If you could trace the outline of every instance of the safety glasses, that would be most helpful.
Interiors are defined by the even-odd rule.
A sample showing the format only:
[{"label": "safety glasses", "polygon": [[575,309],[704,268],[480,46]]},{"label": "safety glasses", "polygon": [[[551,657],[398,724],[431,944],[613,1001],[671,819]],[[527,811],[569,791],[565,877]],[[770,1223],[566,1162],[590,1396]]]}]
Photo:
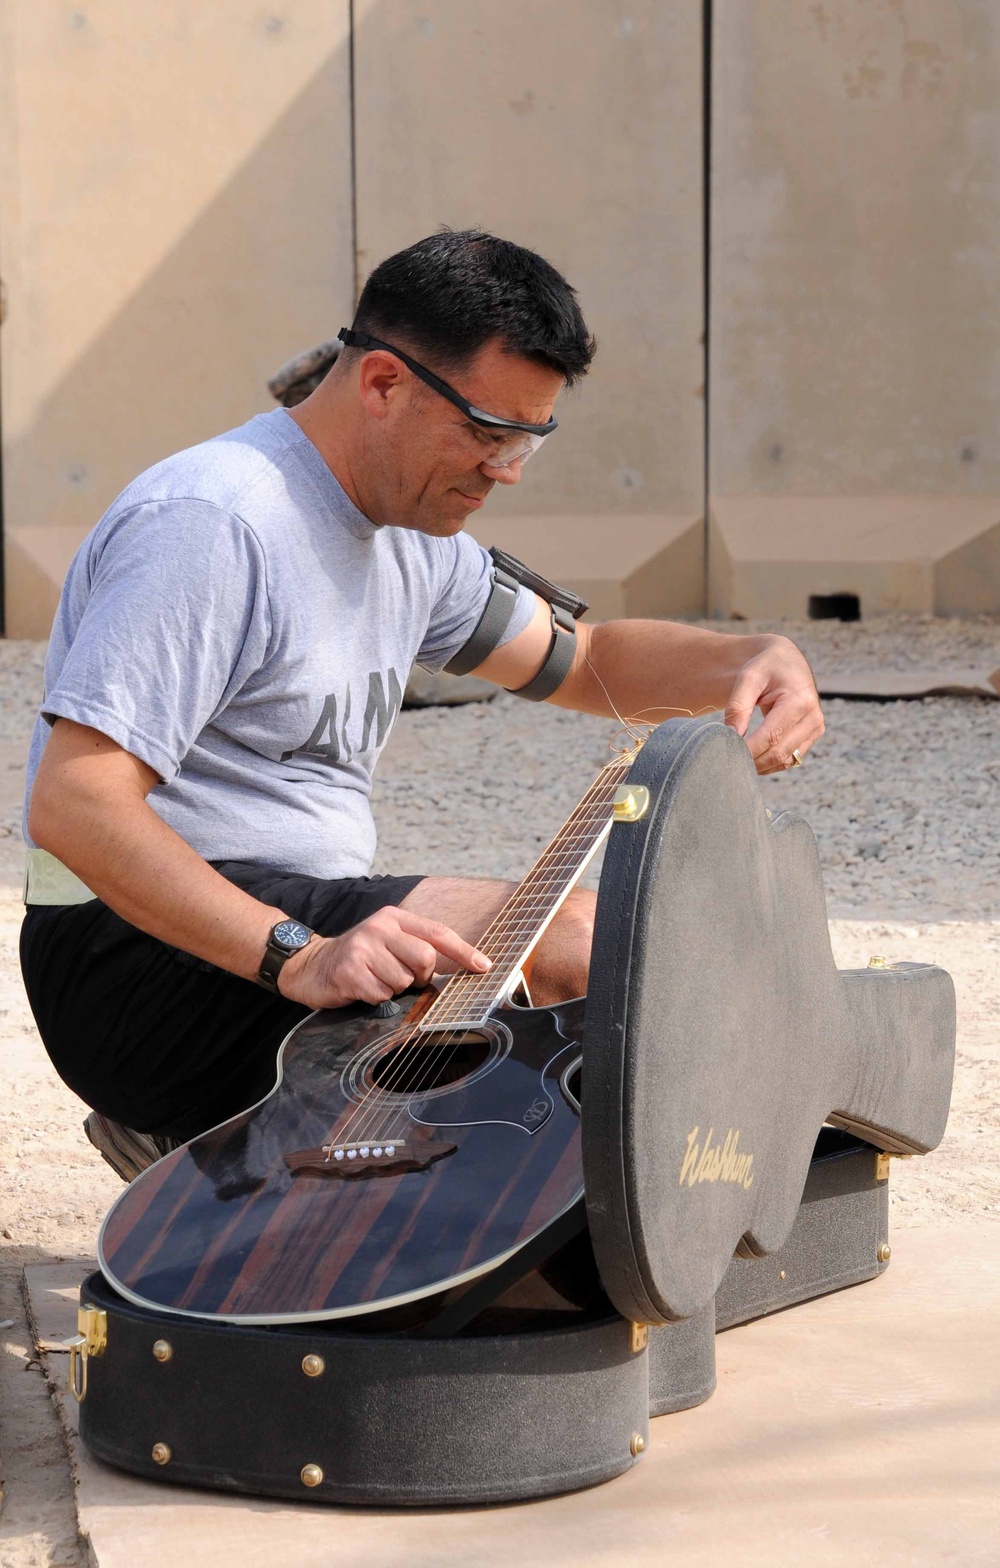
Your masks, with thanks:
[{"label": "safety glasses", "polygon": [[517,461],[525,462],[558,426],[554,416],[544,425],[504,419],[486,412],[473,405],[452,387],[397,347],[360,331],[344,328],[337,335],[347,347],[387,350],[401,360],[415,376],[461,411],[482,433],[487,448],[481,460],[491,467],[507,467]]}]

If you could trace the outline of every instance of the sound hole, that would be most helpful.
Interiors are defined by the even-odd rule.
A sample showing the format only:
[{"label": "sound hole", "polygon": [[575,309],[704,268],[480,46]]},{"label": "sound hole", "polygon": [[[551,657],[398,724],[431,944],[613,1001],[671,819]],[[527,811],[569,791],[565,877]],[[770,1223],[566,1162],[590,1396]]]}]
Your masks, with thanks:
[{"label": "sound hole", "polygon": [[382,1090],[398,1094],[425,1094],[451,1086],[475,1074],[485,1065],[491,1054],[491,1040],[481,1032],[471,1030],[442,1031],[421,1034],[417,1041],[391,1047],[371,1064],[366,1075],[370,1083]]}]

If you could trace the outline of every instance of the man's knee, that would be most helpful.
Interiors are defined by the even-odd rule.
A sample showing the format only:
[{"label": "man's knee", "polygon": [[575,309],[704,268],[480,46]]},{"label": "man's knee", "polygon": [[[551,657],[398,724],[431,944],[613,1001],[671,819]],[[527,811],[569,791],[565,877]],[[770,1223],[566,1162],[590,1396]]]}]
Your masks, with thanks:
[{"label": "man's knee", "polygon": [[477,943],[515,891],[516,884],[485,879],[426,877],[402,901],[400,907],[441,922],[470,942]]},{"label": "man's knee", "polygon": [[592,942],[596,909],[596,893],[588,889],[577,889],[571,891],[564,902],[556,918],[564,940],[588,958]]},{"label": "man's knee", "polygon": [[585,994],[588,974],[596,903],[596,894],[584,889],[574,889],[567,897],[555,918],[538,945],[530,969],[530,985],[533,994],[541,1004]]}]

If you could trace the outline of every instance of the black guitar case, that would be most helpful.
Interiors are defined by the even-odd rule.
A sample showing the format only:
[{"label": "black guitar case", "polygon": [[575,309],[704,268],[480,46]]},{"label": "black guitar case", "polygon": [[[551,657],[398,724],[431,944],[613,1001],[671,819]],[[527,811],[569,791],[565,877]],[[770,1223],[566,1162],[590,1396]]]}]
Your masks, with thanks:
[{"label": "black guitar case", "polygon": [[96,1274],[81,1292],[81,1348],[74,1365],[84,1442],[100,1459],[151,1478],[234,1491],[339,1503],[466,1505],[540,1496],[610,1480],[640,1459],[651,1417],[698,1404],[714,1390],[714,1333],[795,1302],[877,1276],[889,1260],[885,1152],[924,1154],[939,1142],[946,1124],[954,1055],[954,991],[947,973],[916,962],[839,973],[833,965],[816,844],[805,822],[770,813],[744,743],[720,723],[676,719],[658,728],[637,757],[629,781],[649,792],[645,815],[613,826],[602,873],[586,1015],[582,1102],[585,1204],[550,1255],[515,1259],[471,1288],[464,1312],[453,1300],[417,1328],[388,1314],[268,1328],[158,1314],[123,1300]]}]

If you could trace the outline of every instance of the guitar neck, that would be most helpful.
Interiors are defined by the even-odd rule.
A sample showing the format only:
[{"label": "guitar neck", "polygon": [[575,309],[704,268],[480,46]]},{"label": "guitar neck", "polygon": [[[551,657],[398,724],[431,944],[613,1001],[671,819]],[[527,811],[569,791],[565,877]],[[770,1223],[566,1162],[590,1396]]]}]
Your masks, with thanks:
[{"label": "guitar neck", "polygon": [[634,750],[614,757],[603,769],[566,822],[540,856],[476,945],[493,962],[490,971],[482,976],[463,972],[450,978],[421,1020],[421,1030],[452,1027],[459,1023],[482,1023],[511,987],[531,951],[611,830],[615,797],[634,759]]}]

